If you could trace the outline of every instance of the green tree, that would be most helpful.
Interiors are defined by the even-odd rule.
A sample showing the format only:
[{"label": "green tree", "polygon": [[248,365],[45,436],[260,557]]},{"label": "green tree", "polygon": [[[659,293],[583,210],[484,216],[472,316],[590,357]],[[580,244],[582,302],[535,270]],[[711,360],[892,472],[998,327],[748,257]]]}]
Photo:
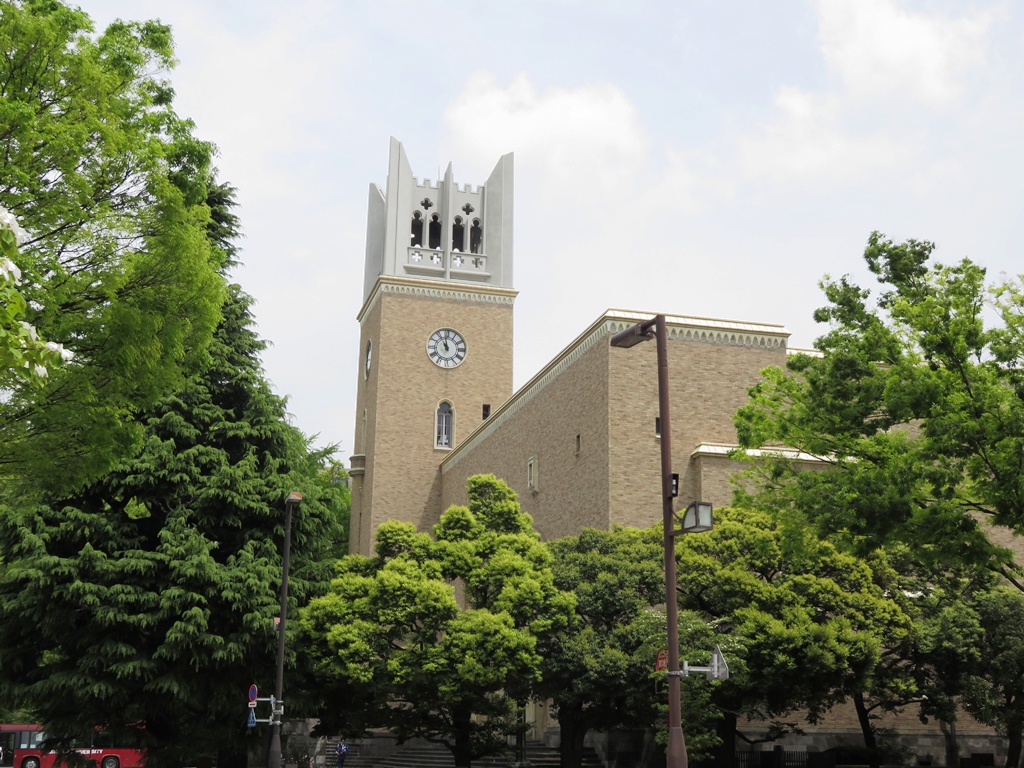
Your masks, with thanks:
[{"label": "green tree", "polygon": [[981,626],[972,605],[996,584],[996,576],[990,572],[971,567],[957,568],[919,562],[910,546],[892,543],[886,550],[887,565],[873,569],[883,577],[876,579],[911,619],[910,631],[899,638],[893,638],[883,645],[881,659],[866,691],[853,697],[869,747],[874,746],[871,722],[877,712],[898,712],[910,705],[918,705],[922,721],[937,720],[946,742],[946,764],[953,765],[959,762],[958,726],[959,704],[969,675],[979,660]]},{"label": "green tree", "polygon": [[883,289],[874,305],[869,305],[870,293],[845,278],[822,281],[828,305],[816,312],[817,321],[830,323],[830,330],[815,342],[820,355],[793,355],[788,370],[768,369],[735,419],[742,448],[788,445],[823,459],[831,471],[808,473],[800,463],[782,454],[760,458],[757,504],[784,513],[796,527],[809,523],[851,551],[867,553],[891,541],[908,543],[921,561],[970,565],[996,571],[1020,586],[1009,551],[992,543],[985,521],[1024,534],[1024,290],[1019,278],[987,289],[984,269],[966,259],[953,266],[927,265],[934,246],[927,242],[895,243],[874,232],[864,257]]},{"label": "green tree", "polygon": [[445,744],[452,752],[456,766],[467,768],[473,759],[502,750],[507,736],[521,728],[515,722],[516,703],[534,694],[539,678],[538,642],[567,626],[573,612],[573,598],[554,587],[550,554],[532,527],[532,520],[521,511],[514,491],[491,475],[477,475],[468,480],[469,505],[449,507],[434,528],[434,538],[416,532],[413,525],[392,521],[379,526],[374,558],[351,555],[341,561],[330,594],[312,601],[302,612],[304,652],[313,656],[326,698],[321,723],[327,728],[352,733],[371,727],[388,727],[401,742],[417,736]]},{"label": "green tree", "polygon": [[42,390],[28,382],[8,388],[0,405],[0,470],[8,487],[14,479],[26,480],[19,493],[34,485],[65,493],[102,474],[135,446],[143,431],[133,414],[184,382],[185,375],[203,362],[226,290],[218,269],[222,257],[208,237],[211,146],[192,136],[192,123],[174,114],[173,92],[163,76],[174,61],[169,27],[155,22],[113,24],[96,37],[87,14],[55,0],[0,0],[0,187],[0,204],[16,216],[28,233],[18,264],[23,277],[24,319],[45,338],[74,352],[74,362],[52,371]]},{"label": "green tree", "polygon": [[[77,493],[9,500],[0,515],[0,556],[6,564],[0,578],[0,699],[34,711],[50,734],[63,742],[100,724],[148,749],[151,766],[194,764],[195,759],[216,754],[220,768],[244,767],[248,740],[242,696],[252,681],[273,681],[277,644],[273,619],[278,611],[284,498],[295,489],[306,496],[294,518],[290,594],[296,606],[326,591],[343,533],[338,521],[347,510],[347,489],[322,479],[327,456],[309,451],[306,439],[287,422],[283,400],[272,393],[257,358],[264,345],[253,332],[249,297],[233,285],[205,366],[176,391],[138,414],[142,446],[108,473]],[[230,187],[220,189],[230,203]]]},{"label": "green tree", "polygon": [[680,604],[713,620],[733,637],[733,643],[722,645],[732,672],[729,680],[716,687],[712,699],[725,715],[721,723],[722,757],[727,761],[735,752],[737,716],[773,721],[767,738],[786,730],[779,718],[804,708],[813,723],[834,705],[867,688],[879,662],[880,648],[899,641],[909,629],[909,620],[896,602],[886,597],[869,563],[841,552],[807,532],[789,532],[777,524],[769,514],[753,509],[718,509],[714,531],[678,538]]},{"label": "green tree", "polygon": [[[652,608],[665,602],[663,547],[660,527],[649,531],[618,527],[610,531],[587,529],[577,535],[551,542],[556,587],[576,595],[576,616],[573,623],[543,644],[541,695],[551,698],[560,727],[561,766],[575,768],[582,763],[584,740],[588,732],[621,729],[653,729],[660,724],[664,730],[666,708],[651,692],[658,678],[653,669],[658,650],[667,647],[665,613]],[[692,687],[685,696],[688,752],[693,759],[708,752],[707,730],[695,727],[708,721],[708,686]],[[685,613],[680,618],[680,644],[689,651],[705,651],[715,646],[709,626],[693,615]]]},{"label": "green tree", "polygon": [[981,631],[972,639],[976,641],[973,669],[966,682],[963,699],[966,708],[981,721],[995,728],[1009,740],[1005,768],[1018,768],[1021,761],[1022,741],[1024,737],[1024,597],[1018,592],[1003,588],[982,593],[972,606]]}]

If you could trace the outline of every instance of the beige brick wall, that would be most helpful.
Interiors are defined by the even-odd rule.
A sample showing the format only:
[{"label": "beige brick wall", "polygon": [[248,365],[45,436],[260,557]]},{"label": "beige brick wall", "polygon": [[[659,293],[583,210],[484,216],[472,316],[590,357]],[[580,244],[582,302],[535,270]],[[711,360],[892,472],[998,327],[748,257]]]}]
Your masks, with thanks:
[{"label": "beige brick wall", "polygon": [[[609,528],[613,523],[644,528],[662,519],[660,456],[660,438],[655,435],[655,419],[658,415],[657,350],[653,341],[628,349],[610,348],[610,328],[601,319],[524,387],[495,417],[495,422],[446,462],[442,476],[442,506],[465,503],[465,479],[476,472],[491,472],[506,480],[518,493],[523,509],[532,516],[538,529],[547,540],[573,534],[583,527]],[[699,443],[735,443],[734,411],[747,400],[747,389],[757,381],[762,367],[785,364],[785,348],[670,339],[668,347],[674,469],[682,475],[681,506],[697,498],[724,506],[732,500],[727,476],[731,462],[724,458],[702,478],[699,465],[688,458]],[[537,462],[538,481],[535,493],[527,488],[527,462],[532,456]],[[580,434],[581,455],[575,456],[575,437]]]},{"label": "beige brick wall", "polygon": [[[364,351],[368,339],[373,344],[373,363],[368,381],[361,381],[357,398],[356,453],[365,453],[365,476],[354,484],[354,515],[352,551],[368,553],[377,528],[385,520],[395,519],[411,522],[424,531],[436,522],[441,505],[438,465],[450,452],[435,447],[435,414],[442,399],[453,404],[455,445],[479,425],[484,402],[495,408],[510,396],[512,388],[512,291],[483,291],[475,293],[465,287],[442,284],[430,291],[424,281],[392,281],[401,286],[416,285],[416,291],[383,292],[368,301],[369,310],[363,313],[360,349]],[[439,368],[426,355],[427,338],[438,328],[455,328],[465,337],[468,352],[463,363],[452,369]],[[365,429],[361,423],[364,409],[367,415]]]},{"label": "beige brick wall", "polygon": [[689,459],[690,470],[696,478],[695,495],[697,500],[708,501],[717,507],[731,505],[735,484],[741,474],[750,467],[745,462],[732,460],[726,457],[712,456],[697,456]]},{"label": "beige brick wall", "polygon": [[[510,409],[513,413],[495,413],[493,418],[501,424],[470,450],[461,452],[456,461],[445,467],[443,475],[443,506],[466,503],[465,479],[477,473],[492,473],[504,480],[518,493],[522,509],[533,517],[535,526],[546,540],[577,533],[583,527],[608,528],[607,344],[593,344],[542,387],[526,386]],[[527,461],[535,459],[537,478],[536,491],[527,488]],[[580,436],[580,452],[576,453],[576,435]]]},{"label": "beige brick wall", "polygon": [[[381,306],[379,302],[364,315],[361,323],[360,354],[357,377],[357,407],[353,455],[364,458],[368,452],[372,455],[376,439],[376,400],[380,382],[378,358],[379,352]],[[352,469],[352,493],[349,547],[351,552],[369,553],[371,545],[371,527],[369,521],[369,511],[372,507],[373,495],[372,473],[373,461],[368,462],[370,470],[358,471],[357,462],[353,458]],[[365,375],[365,355],[368,341],[372,344],[372,359],[369,375]]]},{"label": "beige brick wall", "polygon": [[[680,476],[679,508],[696,499],[726,506],[732,499],[723,471],[711,471],[703,486],[699,464],[689,456],[700,443],[736,443],[736,434],[732,419],[736,410],[747,401],[747,389],[758,381],[762,367],[785,364],[784,348],[768,348],[672,339],[668,340],[669,404],[671,413],[673,468]],[[655,418],[658,414],[657,349],[653,341],[628,349],[612,349],[609,366],[611,457],[610,517],[613,523],[644,528],[662,519],[660,441],[654,434]]]}]

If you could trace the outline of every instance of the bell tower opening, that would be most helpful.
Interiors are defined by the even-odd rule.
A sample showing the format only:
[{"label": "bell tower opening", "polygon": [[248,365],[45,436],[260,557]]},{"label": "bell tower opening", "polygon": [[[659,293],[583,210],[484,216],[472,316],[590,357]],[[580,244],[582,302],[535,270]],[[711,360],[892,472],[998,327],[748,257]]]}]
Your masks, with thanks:
[{"label": "bell tower opening", "polygon": [[414,211],[411,224],[411,246],[417,247],[422,246],[423,238],[423,225],[422,214],[418,211]]}]

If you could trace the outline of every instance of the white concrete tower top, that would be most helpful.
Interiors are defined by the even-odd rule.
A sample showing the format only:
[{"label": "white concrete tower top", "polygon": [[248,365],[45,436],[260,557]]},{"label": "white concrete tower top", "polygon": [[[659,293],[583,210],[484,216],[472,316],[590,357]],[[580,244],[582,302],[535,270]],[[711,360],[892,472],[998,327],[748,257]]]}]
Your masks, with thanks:
[{"label": "white concrete tower top", "polygon": [[363,300],[368,298],[379,276],[401,276],[512,288],[513,234],[513,156],[510,152],[501,157],[483,186],[474,188],[467,184],[460,188],[454,181],[450,162],[442,179],[435,182],[415,179],[401,142],[391,137],[386,194],[375,184],[370,185],[369,194]]}]

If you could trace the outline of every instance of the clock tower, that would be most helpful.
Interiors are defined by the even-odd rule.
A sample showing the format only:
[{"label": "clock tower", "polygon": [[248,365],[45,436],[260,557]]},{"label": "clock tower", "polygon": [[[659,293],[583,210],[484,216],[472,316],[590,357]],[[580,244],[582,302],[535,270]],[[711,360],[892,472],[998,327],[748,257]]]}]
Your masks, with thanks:
[{"label": "clock tower", "polygon": [[455,184],[450,163],[442,179],[433,182],[414,178],[402,145],[392,137],[386,191],[371,183],[369,196],[363,304],[358,316],[361,331],[354,450],[351,460],[352,494],[350,552],[371,555],[377,527],[384,521],[396,519],[412,523],[420,530],[429,530],[442,513],[439,464],[464,436],[468,435],[512,394],[512,310],[516,293],[512,288],[513,154],[502,155],[483,187]]}]

